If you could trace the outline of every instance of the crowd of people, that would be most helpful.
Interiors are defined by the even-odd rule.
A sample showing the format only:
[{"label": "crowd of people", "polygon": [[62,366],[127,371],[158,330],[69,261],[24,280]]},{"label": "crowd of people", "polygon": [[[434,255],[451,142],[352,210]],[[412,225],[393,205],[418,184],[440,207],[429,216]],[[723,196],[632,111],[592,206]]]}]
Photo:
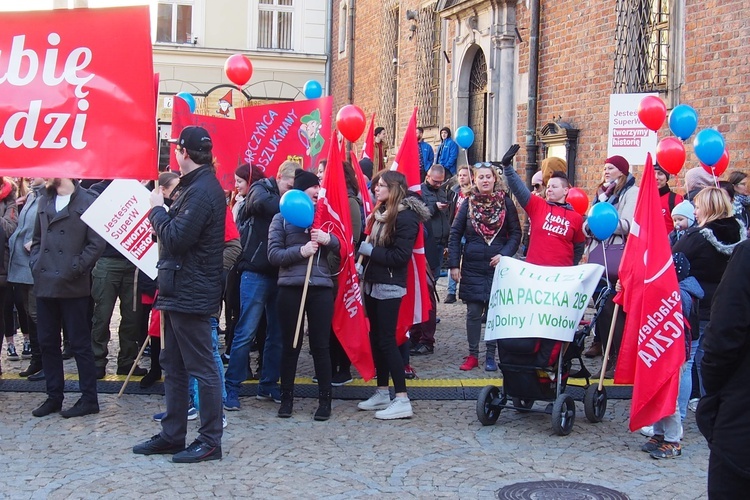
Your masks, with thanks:
[{"label": "crowd of people", "polygon": [[[257,399],[278,403],[278,417],[292,417],[298,359],[306,337],[312,355],[320,402],[313,419],[323,422],[331,417],[331,388],[352,382],[351,363],[331,328],[341,243],[333,233],[295,226],[279,212],[280,197],[291,190],[301,190],[315,205],[328,167],[323,160],[314,174],[287,160],[272,178],[247,163],[235,171],[235,190],[227,196],[214,174],[211,136],[201,127],[186,127],[175,142],[180,174],[165,171],[153,187],[149,217],[159,247],[158,280],[150,280],[81,220],[81,216],[111,180],[85,185],[73,179],[4,179],[0,187],[0,220],[6,248],[0,284],[1,322],[9,360],[30,359],[21,376],[46,382],[47,398],[31,413],[40,418],[58,412],[67,419],[99,412],[96,381],[106,375],[111,318],[117,301],[121,302],[116,373],[138,375],[145,389],[164,377],[166,411],[153,417],[162,424],[162,432],[133,448],[135,454],[173,454],[175,463],[220,459],[224,411],[240,411],[240,387],[252,374],[250,351],[259,351]],[[466,305],[467,355],[458,368],[467,371],[479,368],[482,353],[486,372],[498,371],[497,342],[480,343],[495,267],[503,257],[523,256],[531,264],[569,267],[585,260],[602,243],[593,237],[584,219],[566,200],[570,187],[564,159],[546,158],[529,189],[512,164],[519,145],[513,145],[498,164],[456,165],[457,147],[445,127],[436,153],[417,130],[422,194],[411,192],[404,175],[374,162],[369,192],[361,192],[353,166],[343,161],[352,225],[377,381],[375,393],[357,406],[384,421],[414,416],[405,381],[416,376],[408,358],[435,353],[440,309],[434,291],[440,277],[448,275],[447,305],[461,299]],[[747,266],[742,257],[750,214],[747,175],[736,170],[720,183],[699,166],[685,173],[685,197],[670,188],[670,173],[656,165],[654,173],[683,298],[687,344],[675,414],[641,430],[650,438],[642,449],[658,459],[681,455],[682,422],[701,397],[713,402],[702,406],[730,421],[707,420],[717,444],[711,451],[713,476],[741,482],[744,459],[728,452],[725,431],[738,416],[715,403],[726,385],[731,391],[738,375],[723,363],[731,355],[739,367],[747,324],[716,316],[721,294],[735,297],[723,279],[726,268]],[[434,309],[425,323],[412,326],[407,345],[398,345],[396,329],[399,308],[407,289],[407,269],[419,231],[423,232]],[[632,229],[638,186],[626,158],[607,157],[593,203],[609,203],[616,209],[620,220],[608,244],[624,242]],[[615,308],[609,295],[596,321],[596,338],[584,355],[603,356]],[[63,411],[64,389],[63,359],[76,358],[81,398]],[[613,377],[626,318],[617,315],[605,377]],[[134,364],[148,333],[152,361],[149,370]],[[187,421],[199,415],[201,424],[196,441],[186,447]],[[16,311],[25,336],[20,357],[13,341]],[[220,315],[224,311],[225,353],[219,352]],[[375,129],[375,145],[385,149],[383,130]],[[292,312],[302,309],[307,317],[302,328]],[[364,200],[375,204],[372,215],[364,217]],[[524,231],[517,206],[525,212],[529,223]],[[603,281],[598,292],[616,285]]]}]

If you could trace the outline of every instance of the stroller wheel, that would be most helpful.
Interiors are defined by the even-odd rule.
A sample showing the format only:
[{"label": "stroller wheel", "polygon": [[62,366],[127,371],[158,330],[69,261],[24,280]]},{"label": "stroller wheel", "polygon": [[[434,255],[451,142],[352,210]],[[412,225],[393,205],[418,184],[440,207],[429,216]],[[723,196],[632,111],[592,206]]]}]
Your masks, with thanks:
[{"label": "stroller wheel", "polygon": [[601,391],[598,390],[598,384],[591,384],[586,388],[584,396],[584,407],[586,418],[592,423],[598,423],[602,421],[606,412],[607,404],[607,399],[606,388],[602,387]]},{"label": "stroller wheel", "polygon": [[535,401],[532,399],[512,398],[513,405],[517,411],[523,413],[527,413],[529,409],[533,406]]},{"label": "stroller wheel", "polygon": [[485,426],[494,425],[498,418],[501,411],[501,409],[498,405],[504,404],[504,401],[500,400],[500,392],[498,387],[490,385],[482,388],[478,396],[476,409],[478,420]]},{"label": "stroller wheel", "polygon": [[570,395],[563,393],[558,396],[553,405],[552,412],[552,425],[553,429],[557,434],[562,436],[567,435],[571,432],[575,418],[575,403],[573,399]]}]

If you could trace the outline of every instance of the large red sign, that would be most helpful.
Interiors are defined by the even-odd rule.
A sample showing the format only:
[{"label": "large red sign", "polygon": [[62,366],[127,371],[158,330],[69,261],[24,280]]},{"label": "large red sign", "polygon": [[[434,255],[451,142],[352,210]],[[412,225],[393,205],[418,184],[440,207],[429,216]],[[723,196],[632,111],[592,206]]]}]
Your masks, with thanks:
[{"label": "large red sign", "polygon": [[155,178],[157,174],[154,80],[148,6],[104,9],[82,9],[5,13],[0,13],[0,156],[4,175],[15,176],[91,178],[125,178],[140,179]]},{"label": "large red sign", "polygon": [[[320,160],[326,159],[331,130],[332,97],[280,103],[235,109],[235,120],[211,116],[198,115],[190,113],[187,103],[181,99],[175,99],[173,106],[172,137],[178,137],[184,126],[193,125],[203,126],[210,133],[214,145],[213,152],[216,159],[217,176],[225,189],[234,189],[234,170],[245,162],[262,168],[267,176],[274,176],[280,164],[289,159],[297,161],[308,170],[315,168]],[[179,168],[172,154],[170,168],[175,171]]]}]

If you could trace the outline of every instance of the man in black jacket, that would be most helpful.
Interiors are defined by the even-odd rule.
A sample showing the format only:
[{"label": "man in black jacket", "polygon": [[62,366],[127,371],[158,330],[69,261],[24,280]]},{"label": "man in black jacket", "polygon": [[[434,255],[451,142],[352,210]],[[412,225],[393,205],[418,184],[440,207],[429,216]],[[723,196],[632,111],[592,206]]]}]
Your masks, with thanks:
[{"label": "man in black jacket", "polygon": [[269,263],[267,254],[269,226],[275,214],[279,212],[280,196],[293,187],[295,169],[300,167],[296,162],[286,161],[279,168],[275,179],[261,179],[253,184],[238,211],[237,222],[243,249],[238,264],[238,269],[241,273],[240,284],[240,313],[235,329],[229,365],[225,375],[226,397],[224,408],[229,411],[240,410],[239,393],[240,384],[247,378],[248,355],[260,321],[265,313],[267,322],[266,337],[263,349],[263,363],[260,376],[257,398],[262,400],[280,402],[281,396],[278,384],[282,351],[282,338],[276,307],[277,281],[278,269]]},{"label": "man in black jacket", "polygon": [[[208,132],[201,127],[189,126],[182,130],[175,151],[182,176],[173,196],[174,200],[168,212],[164,206],[164,197],[158,189],[152,191],[149,218],[160,245],[158,276],[159,295],[154,307],[162,312],[165,348],[161,351],[160,361],[166,372],[165,383],[166,412],[161,421],[162,431],[146,442],[135,446],[132,451],[137,454],[174,454],[173,463],[189,463],[221,459],[222,417],[222,391],[219,372],[213,356],[210,317],[220,307],[226,208],[225,196],[212,168],[212,142]],[[189,375],[198,381],[201,425],[198,438],[186,448]]]},{"label": "man in black jacket", "polygon": [[37,303],[37,333],[45,377],[48,399],[31,413],[38,418],[61,410],[64,393],[64,381],[60,331],[62,326],[66,327],[78,370],[81,397],[73,407],[59,412],[64,418],[76,417],[99,412],[94,357],[92,349],[88,312],[91,284],[90,272],[105,247],[105,241],[81,220],[81,216],[94,200],[93,196],[70,178],[56,178],[47,180],[46,190],[38,202],[38,209],[31,247],[29,264],[32,272]]},{"label": "man in black jacket", "polygon": [[434,164],[428,171],[424,182],[421,187],[423,201],[429,210],[431,215],[430,223],[431,233],[434,241],[436,252],[439,258],[432,270],[435,281],[437,282],[440,276],[440,271],[443,258],[443,252],[448,242],[448,238],[450,233],[450,226],[448,220],[448,211],[449,207],[447,195],[443,185],[446,175],[446,169],[438,164]]},{"label": "man in black jacket", "polygon": [[702,377],[706,395],[701,399],[696,412],[696,421],[701,432],[707,440],[710,448],[708,471],[708,498],[743,498],[750,487],[750,456],[747,452],[747,447],[750,443],[750,420],[747,416],[747,409],[750,402],[750,390],[747,382],[750,372],[750,285],[747,278],[750,268],[750,240],[746,240],[736,247],[713,297],[710,319],[702,340],[704,352],[702,363]]}]

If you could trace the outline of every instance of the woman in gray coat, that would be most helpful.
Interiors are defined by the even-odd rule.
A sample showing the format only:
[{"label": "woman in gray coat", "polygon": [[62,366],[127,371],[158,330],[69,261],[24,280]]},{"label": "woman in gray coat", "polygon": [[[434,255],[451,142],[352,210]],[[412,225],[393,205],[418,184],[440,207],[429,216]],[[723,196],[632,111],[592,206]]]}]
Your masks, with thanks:
[{"label": "woman in gray coat", "polygon": [[[277,297],[278,311],[286,311],[277,318],[282,329],[283,347],[281,366],[281,404],[277,415],[282,418],[292,417],[294,382],[302,341],[301,334],[296,346],[293,345],[299,308],[304,307],[308,322],[309,340],[319,387],[319,406],[313,419],[320,421],[328,420],[331,413],[331,363],[329,349],[329,341],[333,311],[333,283],[327,257],[329,252],[339,252],[340,244],[336,236],[321,230],[298,227],[285,220],[282,214],[275,214],[269,229],[268,258],[271,265],[279,267],[278,281],[279,289]],[[320,188],[318,177],[311,172],[296,170],[293,188],[303,191],[316,203]],[[305,303],[301,305],[302,294],[308,262],[312,256],[313,264]]]}]

